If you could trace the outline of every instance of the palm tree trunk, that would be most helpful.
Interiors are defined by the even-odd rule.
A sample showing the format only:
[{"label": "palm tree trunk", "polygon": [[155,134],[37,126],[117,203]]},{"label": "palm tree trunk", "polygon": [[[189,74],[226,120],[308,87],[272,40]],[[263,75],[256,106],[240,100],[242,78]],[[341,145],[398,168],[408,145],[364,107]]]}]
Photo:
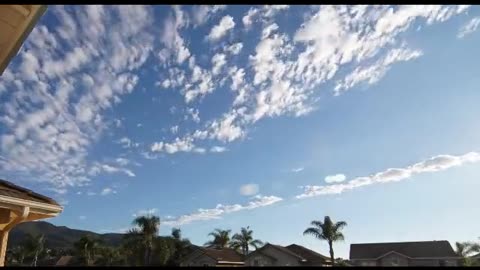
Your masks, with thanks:
[{"label": "palm tree trunk", "polygon": [[147,266],[149,265],[149,258],[150,248],[147,244],[145,248],[144,259],[144,265]]},{"label": "palm tree trunk", "polygon": [[36,251],[34,257],[33,263],[32,263],[35,268],[37,265],[38,251]]},{"label": "palm tree trunk", "polygon": [[333,243],[332,241],[328,241],[329,247],[329,249],[331,261],[332,266],[336,265],[335,264],[334,255],[333,247]]}]

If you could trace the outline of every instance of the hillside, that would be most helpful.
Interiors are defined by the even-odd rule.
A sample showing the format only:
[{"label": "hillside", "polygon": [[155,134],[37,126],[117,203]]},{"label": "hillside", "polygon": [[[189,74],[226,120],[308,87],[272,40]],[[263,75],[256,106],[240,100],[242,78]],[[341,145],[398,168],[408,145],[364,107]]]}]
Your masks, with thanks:
[{"label": "hillside", "polygon": [[9,236],[8,247],[13,247],[19,245],[25,238],[27,234],[37,235],[44,234],[46,238],[46,246],[49,248],[68,248],[72,247],[74,242],[78,241],[83,235],[88,235],[99,239],[104,242],[105,245],[112,246],[116,246],[120,244],[123,234],[115,233],[99,234],[94,232],[74,229],[63,226],[56,226],[50,223],[42,221],[35,222],[28,222],[22,223],[13,228]]}]

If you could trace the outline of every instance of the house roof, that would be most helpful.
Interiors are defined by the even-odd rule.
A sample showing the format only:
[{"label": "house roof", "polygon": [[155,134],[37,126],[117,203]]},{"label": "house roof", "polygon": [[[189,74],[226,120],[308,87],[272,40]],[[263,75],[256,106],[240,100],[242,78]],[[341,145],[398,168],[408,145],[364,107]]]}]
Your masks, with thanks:
[{"label": "house roof", "polygon": [[376,259],[390,252],[394,252],[413,258],[423,258],[446,257],[457,257],[449,242],[445,240],[433,241],[409,242],[374,243],[351,244],[350,249],[350,259]]},{"label": "house roof", "polygon": [[285,247],[285,248],[298,255],[305,259],[309,262],[323,262],[327,261],[330,262],[330,258],[314,251],[299,245],[293,244],[290,245]]},{"label": "house roof", "polygon": [[261,248],[253,252],[248,255],[249,256],[256,253],[260,253],[264,256],[263,250],[268,247],[272,247],[282,252],[290,255],[296,258],[303,263],[316,263],[318,262],[323,263],[327,261],[330,262],[329,258],[314,251],[299,245],[293,244],[285,247],[268,243]]},{"label": "house roof", "polygon": [[55,265],[58,266],[64,266],[69,265],[70,262],[73,258],[73,256],[62,256],[56,263]]},{"label": "house roof", "polygon": [[32,190],[18,186],[8,181],[0,179],[0,196],[5,196],[10,197],[37,202],[60,206],[56,201],[50,198],[32,191]]},{"label": "house roof", "polygon": [[203,254],[210,257],[214,259],[218,262],[239,262],[239,263],[244,261],[243,255],[237,252],[233,249],[227,248],[218,249],[214,248],[200,248]]}]

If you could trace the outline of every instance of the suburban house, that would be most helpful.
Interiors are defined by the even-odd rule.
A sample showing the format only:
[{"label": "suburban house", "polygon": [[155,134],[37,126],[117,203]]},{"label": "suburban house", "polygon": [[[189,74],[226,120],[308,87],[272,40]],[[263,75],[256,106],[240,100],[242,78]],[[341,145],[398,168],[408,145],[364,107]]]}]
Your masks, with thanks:
[{"label": "suburban house", "polygon": [[8,242],[9,231],[18,224],[22,222],[38,220],[57,216],[63,209],[57,202],[50,198],[34,192],[28,189],[16,185],[10,182],[0,179],[0,251],[0,266],[4,266],[6,250]]},{"label": "suburban house", "polygon": [[355,266],[457,266],[461,258],[457,256],[453,249],[448,241],[444,240],[440,241],[405,242],[379,243],[350,244],[350,262]]},{"label": "suburban house", "polygon": [[267,243],[263,247],[252,252],[245,257],[245,266],[326,266],[330,265],[330,258],[327,257],[305,247],[294,244],[284,247],[279,245],[275,245]]},{"label": "suburban house", "polygon": [[196,247],[183,261],[179,266],[227,266],[231,267],[240,266],[244,266],[244,256],[233,249],[227,248],[212,248]]}]

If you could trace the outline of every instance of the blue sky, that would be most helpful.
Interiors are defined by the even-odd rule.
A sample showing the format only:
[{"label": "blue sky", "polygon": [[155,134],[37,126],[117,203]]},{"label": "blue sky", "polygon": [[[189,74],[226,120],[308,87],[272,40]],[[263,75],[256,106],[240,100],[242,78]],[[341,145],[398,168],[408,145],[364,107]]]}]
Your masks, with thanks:
[{"label": "blue sky", "polygon": [[480,220],[476,211],[480,171],[479,74],[477,53],[480,42],[480,9],[467,6],[404,6],[400,7],[338,6],[115,6],[50,6],[0,80],[0,176],[53,197],[64,205],[64,212],[51,223],[100,232],[121,232],[128,228],[135,215],[154,213],[162,218],[161,234],[169,234],[172,227],[177,226],[196,244],[204,244],[209,232],[216,228],[238,230],[243,226],[250,226],[261,240],[281,244],[297,243],[327,254],[327,244],[301,234],[311,221],[329,215],[335,220],[347,220],[346,241],[336,244],[337,255],[347,258],[349,243],[384,241],[437,240],[461,241],[478,239]]}]

